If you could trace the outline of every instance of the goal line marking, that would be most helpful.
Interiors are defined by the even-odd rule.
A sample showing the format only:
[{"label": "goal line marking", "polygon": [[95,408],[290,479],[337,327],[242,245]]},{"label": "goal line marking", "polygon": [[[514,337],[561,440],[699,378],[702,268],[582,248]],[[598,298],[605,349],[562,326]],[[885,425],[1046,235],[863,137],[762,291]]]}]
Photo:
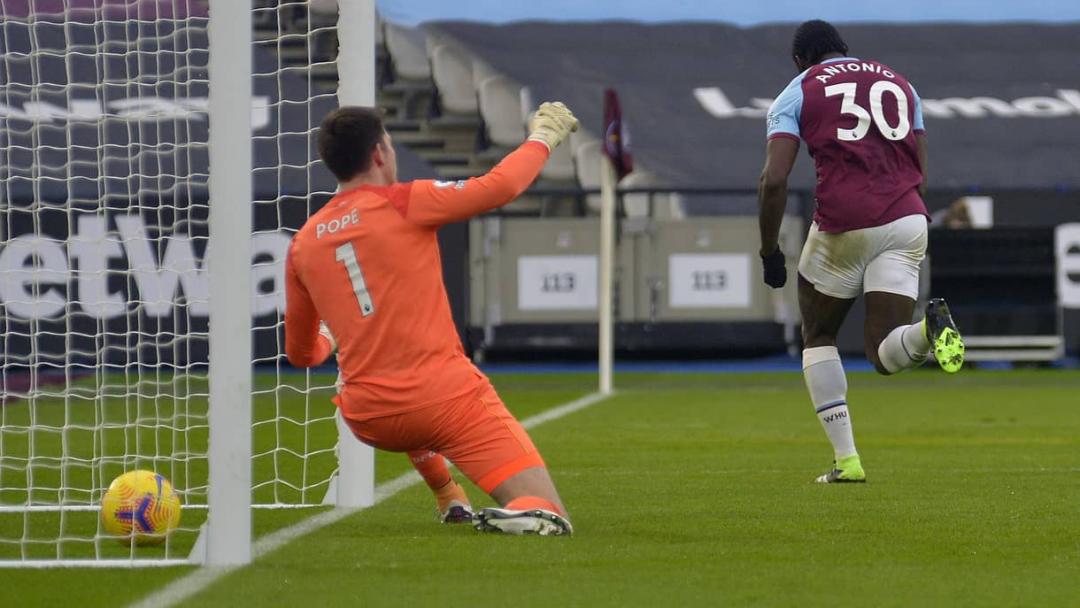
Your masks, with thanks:
[{"label": "goal line marking", "polygon": [[[130,608],[168,608],[194,596],[224,576],[242,568],[244,566],[226,566],[222,567],[202,567],[170,583],[158,591],[130,605]],[[272,553],[292,541],[335,523],[364,509],[354,507],[350,508],[337,508],[314,515],[293,525],[268,534],[252,543],[252,562]],[[521,421],[523,428],[530,429],[551,421],[556,420],[589,407],[614,395],[597,392],[549,409]],[[376,486],[373,507],[418,483],[423,479],[413,470]]]}]

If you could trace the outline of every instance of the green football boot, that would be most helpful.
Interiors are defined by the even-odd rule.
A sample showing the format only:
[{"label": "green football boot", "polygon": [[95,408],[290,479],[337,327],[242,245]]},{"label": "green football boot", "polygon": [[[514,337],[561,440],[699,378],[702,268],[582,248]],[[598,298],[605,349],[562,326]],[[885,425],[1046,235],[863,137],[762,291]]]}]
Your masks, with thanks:
[{"label": "green football boot", "polygon": [[948,373],[957,373],[963,365],[964,360],[965,346],[960,334],[952,318],[944,299],[935,298],[928,301],[923,324],[923,333],[930,343],[937,361],[941,368]]},{"label": "green football boot", "polygon": [[816,478],[814,482],[821,483],[862,483],[866,481],[866,477],[859,456],[856,454],[851,456],[834,461],[834,468],[829,472]]}]

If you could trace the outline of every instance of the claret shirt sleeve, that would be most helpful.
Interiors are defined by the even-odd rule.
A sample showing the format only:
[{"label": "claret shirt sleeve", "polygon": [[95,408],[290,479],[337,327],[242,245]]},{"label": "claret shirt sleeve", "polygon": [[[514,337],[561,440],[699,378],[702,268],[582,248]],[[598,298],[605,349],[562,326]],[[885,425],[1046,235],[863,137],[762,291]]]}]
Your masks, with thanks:
[{"label": "claret shirt sleeve", "polygon": [[291,364],[297,367],[313,367],[323,364],[331,354],[331,346],[327,338],[319,334],[319,316],[308,291],[300,279],[295,267],[291,248],[285,264],[286,286],[285,334],[287,358]]},{"label": "claret shirt sleeve", "polygon": [[443,181],[419,180],[394,187],[398,190],[391,194],[391,199],[409,222],[429,226],[437,226],[467,219],[506,204],[517,198],[536,179],[550,154],[547,146],[539,142],[526,142],[507,156],[489,172],[481,177],[458,181]]},{"label": "claret shirt sleeve", "polygon": [[799,139],[801,135],[800,128],[800,119],[803,102],[803,95],[802,82],[805,72],[797,77],[783,90],[770,107],[767,114],[767,138],[784,137]]},{"label": "claret shirt sleeve", "polygon": [[917,133],[925,133],[925,127],[924,123],[921,99],[914,87],[909,81],[908,85],[911,90],[914,108],[913,109],[913,130]]}]

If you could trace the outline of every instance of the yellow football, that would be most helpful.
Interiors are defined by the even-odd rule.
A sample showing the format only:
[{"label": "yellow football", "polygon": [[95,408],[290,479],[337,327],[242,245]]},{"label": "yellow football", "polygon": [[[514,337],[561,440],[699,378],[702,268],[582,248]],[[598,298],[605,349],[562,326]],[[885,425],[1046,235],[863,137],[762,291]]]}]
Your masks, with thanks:
[{"label": "yellow football", "polygon": [[114,479],[102,498],[100,515],[102,527],[106,534],[117,537],[122,544],[134,543],[141,546],[159,544],[179,525],[181,514],[181,502],[170,481],[163,476],[147,470],[135,470],[123,474]]}]

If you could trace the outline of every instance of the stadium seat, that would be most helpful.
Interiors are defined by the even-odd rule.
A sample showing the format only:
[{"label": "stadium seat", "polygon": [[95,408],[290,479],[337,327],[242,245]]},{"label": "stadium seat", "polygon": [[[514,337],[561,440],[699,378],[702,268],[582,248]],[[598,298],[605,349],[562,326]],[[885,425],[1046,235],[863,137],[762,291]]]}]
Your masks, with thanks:
[{"label": "stadium seat", "polygon": [[426,41],[426,52],[429,62],[435,49],[440,46],[447,45],[455,45],[460,48],[461,44],[454,38],[439,28],[429,28],[423,28]]},{"label": "stadium seat", "polygon": [[[572,154],[575,170],[579,185],[585,190],[598,190],[601,185],[600,159],[601,155],[601,141],[589,138],[574,145],[575,138],[571,137]],[[590,214],[599,214],[601,201],[599,194],[586,194],[585,199],[586,212]],[[580,140],[585,138],[576,138]]]},{"label": "stadium seat", "polygon": [[572,154],[570,145],[561,145],[552,152],[547,162],[541,172],[541,177],[548,180],[569,182],[574,180],[576,176],[574,162],[574,158]]},{"label": "stadium seat", "polygon": [[[626,217],[653,217],[661,219],[685,219],[685,211],[681,194],[671,192],[631,193],[623,195],[623,207]],[[571,139],[572,156],[575,172],[580,186],[587,190],[598,190],[601,185],[600,159],[602,154],[602,143],[586,134],[579,135],[575,134]],[[619,186],[623,188],[652,188],[660,184],[658,178],[650,172],[639,169],[623,179]],[[591,215],[599,214],[601,201],[599,194],[587,194],[585,198],[586,212]],[[650,197],[651,195],[653,208],[650,213]]]},{"label": "stadium seat", "polygon": [[465,52],[451,44],[439,44],[430,50],[432,76],[436,87],[439,101],[442,111],[457,114],[474,114],[478,113],[477,95],[473,80],[472,58]]},{"label": "stadium seat", "polygon": [[578,148],[588,143],[594,142],[599,146],[600,141],[597,137],[583,127],[581,129],[571,134],[568,141],[569,145],[569,149],[573,155],[576,155]]},{"label": "stadium seat", "polygon": [[431,67],[428,60],[426,45],[426,39],[423,33],[415,29],[400,26],[387,22],[384,29],[385,43],[392,62],[395,77],[415,81],[428,81],[431,77]]},{"label": "stadium seat", "polygon": [[385,35],[386,23],[385,21],[378,12],[376,12],[375,19],[375,44],[377,49],[381,48],[385,48]]},{"label": "stadium seat", "polygon": [[338,4],[336,0],[308,0],[308,5],[311,16],[320,15],[336,17],[338,10]]},{"label": "stadium seat", "polygon": [[481,83],[485,80],[494,76],[506,76],[486,62],[474,57],[472,62],[474,83],[478,91]]},{"label": "stadium seat", "polygon": [[491,75],[478,84],[478,106],[485,123],[488,141],[497,146],[511,148],[520,145],[525,135],[525,128],[521,110],[520,94],[522,86],[503,75]]},{"label": "stadium seat", "polygon": [[[644,193],[630,193],[624,194],[622,199],[626,217],[654,217],[660,219],[685,219],[685,212],[681,195],[673,192],[657,192],[652,194]],[[620,188],[633,189],[656,188],[660,183],[657,177],[648,171],[636,170],[625,177],[620,183]],[[652,208],[650,211],[650,195],[652,199]]]},{"label": "stadium seat", "polygon": [[[313,64],[334,62],[339,44],[337,32],[338,6],[336,0],[308,0],[308,29],[310,33],[311,60]],[[382,22],[376,12],[374,28],[376,35],[376,48],[380,50],[383,46],[381,33],[382,27]],[[377,58],[376,74],[380,72],[381,65],[379,60],[385,61],[385,56]]]}]

